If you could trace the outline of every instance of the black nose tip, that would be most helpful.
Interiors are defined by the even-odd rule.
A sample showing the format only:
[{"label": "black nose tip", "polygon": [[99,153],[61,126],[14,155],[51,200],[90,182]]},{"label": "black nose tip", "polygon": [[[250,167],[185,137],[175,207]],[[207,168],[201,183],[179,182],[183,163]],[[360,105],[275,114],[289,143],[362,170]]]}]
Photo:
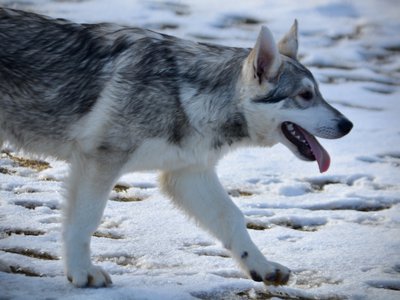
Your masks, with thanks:
[{"label": "black nose tip", "polygon": [[338,124],[338,127],[341,133],[344,135],[348,134],[351,130],[354,124],[347,119],[341,119]]}]

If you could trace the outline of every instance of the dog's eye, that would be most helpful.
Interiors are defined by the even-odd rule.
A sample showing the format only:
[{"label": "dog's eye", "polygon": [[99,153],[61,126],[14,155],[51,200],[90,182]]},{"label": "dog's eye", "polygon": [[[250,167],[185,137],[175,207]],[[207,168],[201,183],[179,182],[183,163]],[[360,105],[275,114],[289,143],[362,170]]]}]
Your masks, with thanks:
[{"label": "dog's eye", "polygon": [[304,100],[308,101],[312,99],[313,97],[313,93],[310,91],[305,91],[301,93],[297,96],[299,96]]}]

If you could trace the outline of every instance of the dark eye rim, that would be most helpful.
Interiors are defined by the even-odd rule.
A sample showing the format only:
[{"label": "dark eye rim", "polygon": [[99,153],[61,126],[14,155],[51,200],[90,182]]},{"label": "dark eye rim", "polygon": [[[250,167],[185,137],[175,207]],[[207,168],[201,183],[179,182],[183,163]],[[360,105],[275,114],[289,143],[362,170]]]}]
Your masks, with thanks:
[{"label": "dark eye rim", "polygon": [[312,92],[308,90],[304,91],[298,94],[298,96],[302,98],[303,100],[310,101],[314,96]]}]

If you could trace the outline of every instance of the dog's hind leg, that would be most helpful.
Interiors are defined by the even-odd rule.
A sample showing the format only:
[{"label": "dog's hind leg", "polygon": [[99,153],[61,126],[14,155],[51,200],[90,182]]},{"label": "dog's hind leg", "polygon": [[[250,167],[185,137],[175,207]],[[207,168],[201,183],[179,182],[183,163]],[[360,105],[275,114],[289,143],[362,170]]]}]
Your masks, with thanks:
[{"label": "dog's hind leg", "polygon": [[112,283],[109,275],[101,268],[93,265],[90,258],[90,243],[91,237],[99,225],[110,191],[120,171],[120,163],[110,164],[106,160],[98,161],[92,158],[75,155],[71,162],[71,167],[69,177],[64,214],[63,233],[65,270],[67,277],[75,286],[80,287],[92,286],[96,287],[107,286]]},{"label": "dog's hind leg", "polygon": [[236,207],[220,183],[214,170],[194,170],[190,169],[164,173],[161,178],[161,183],[165,192],[173,198],[174,202],[191,216],[203,227],[220,240],[227,249],[231,251],[232,255],[252,279],[256,281],[262,281],[266,284],[283,284],[287,283],[290,273],[289,269],[279,264],[266,260],[263,255],[251,240],[246,228],[244,217],[240,210]]}]

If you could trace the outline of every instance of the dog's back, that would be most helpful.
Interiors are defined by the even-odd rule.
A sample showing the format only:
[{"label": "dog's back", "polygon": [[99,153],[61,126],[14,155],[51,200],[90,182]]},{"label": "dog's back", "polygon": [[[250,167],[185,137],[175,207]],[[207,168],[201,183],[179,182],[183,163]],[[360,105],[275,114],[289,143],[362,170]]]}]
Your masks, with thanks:
[{"label": "dog's back", "polygon": [[[70,133],[78,126],[86,127],[87,123],[81,120],[93,110],[106,91],[108,100],[106,105],[108,122],[113,124],[114,129],[104,128],[98,147],[114,143],[107,140],[107,130],[127,135],[125,128],[130,127],[133,136],[118,136],[118,140],[132,140],[123,151],[132,151],[144,138],[160,137],[174,144],[181,142],[190,125],[187,121],[186,111],[195,103],[181,103],[187,97],[217,111],[228,105],[223,103],[231,100],[242,62],[250,50],[200,44],[182,40],[143,29],[129,28],[111,24],[76,24],[60,19],[56,20],[30,13],[0,8],[0,130],[15,145],[30,151],[48,154],[63,158],[68,156],[67,144],[74,144]],[[215,132],[226,125],[227,116],[211,116],[218,128],[211,128]],[[217,146],[233,138],[222,131],[213,143]],[[208,120],[201,119],[199,126],[211,124]],[[105,124],[96,124],[100,129]]]},{"label": "dog's back", "polygon": [[51,140],[59,142],[66,142],[66,132],[70,126],[91,109],[99,95],[105,82],[110,75],[105,67],[109,60],[109,49],[103,47],[98,37],[81,25],[73,24],[63,20],[53,20],[38,15],[7,9],[0,9],[0,117],[1,127],[16,144],[24,147],[33,148],[38,144]]}]

